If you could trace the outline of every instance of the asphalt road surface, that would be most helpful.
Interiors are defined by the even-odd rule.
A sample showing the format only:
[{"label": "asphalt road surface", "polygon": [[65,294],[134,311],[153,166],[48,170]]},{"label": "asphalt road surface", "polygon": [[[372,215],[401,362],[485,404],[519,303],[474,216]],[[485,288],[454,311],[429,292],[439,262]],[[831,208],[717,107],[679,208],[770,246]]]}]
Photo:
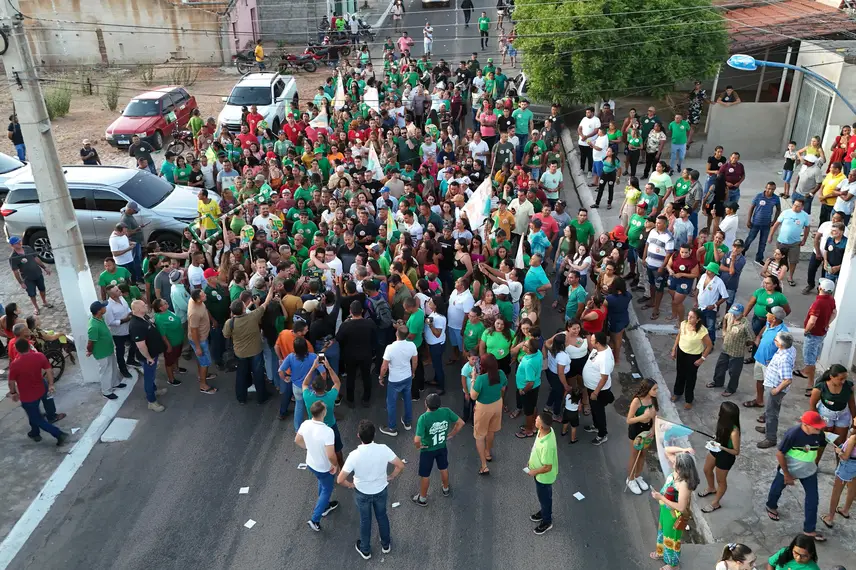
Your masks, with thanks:
[{"label": "asphalt road surface", "polygon": [[[198,393],[192,375],[161,399],[168,409],[160,415],[147,411],[140,381],[119,415],[140,420],[130,441],[97,445],[10,567],[43,570],[156,569],[321,568],[336,564],[364,564],[354,550],[359,522],[351,491],[337,487],[333,496],[342,506],[323,520],[321,533],[312,532],[306,524],[316,500],[316,480],[309,472],[296,469],[306,453],[295,446],[292,421],[278,422],[276,398],[260,408],[254,402],[239,407],[234,398],[234,374],[222,375],[212,383],[222,390],[213,397]],[[378,439],[408,461],[404,474],[390,486],[389,500],[402,505],[388,510],[392,529],[392,553],[382,556],[375,529],[371,564],[385,562],[399,567],[496,569],[540,566],[575,569],[651,567],[648,556],[656,538],[655,504],[648,495],[636,496],[623,492],[628,449],[624,419],[609,408],[610,440],[600,448],[590,445],[590,435],[579,430],[580,443],[570,446],[565,438],[559,441],[559,476],[554,488],[554,529],[543,536],[536,536],[528,516],[539,509],[532,479],[523,473],[534,440],[517,440],[513,435],[520,421],[503,418],[489,477],[478,477],[478,459],[470,426],[449,443],[452,497],[443,499],[435,470],[427,508],[416,507],[409,498],[417,489],[417,452],[412,445],[412,432],[400,431],[397,439],[378,434]],[[461,11],[423,10],[418,2],[409,5],[405,22],[418,42],[414,53],[421,54],[421,30],[427,15],[435,29],[435,53],[452,63],[479,49],[477,27],[463,28]],[[357,445],[356,424],[365,417],[379,425],[385,422],[384,391],[375,385],[371,409],[336,408],[346,454]],[[448,366],[446,372],[448,391],[443,403],[457,412],[462,408],[459,367]],[[559,313],[543,311],[544,336],[561,327]],[[482,0],[476,0],[473,23],[484,5],[493,19],[496,12]],[[425,410],[422,400],[414,406],[415,415]],[[258,522],[251,530],[243,526],[250,518]],[[572,496],[578,491],[586,497],[580,502]],[[239,495],[239,488],[249,486],[249,494]],[[541,392],[540,408],[546,399],[546,389]]]}]

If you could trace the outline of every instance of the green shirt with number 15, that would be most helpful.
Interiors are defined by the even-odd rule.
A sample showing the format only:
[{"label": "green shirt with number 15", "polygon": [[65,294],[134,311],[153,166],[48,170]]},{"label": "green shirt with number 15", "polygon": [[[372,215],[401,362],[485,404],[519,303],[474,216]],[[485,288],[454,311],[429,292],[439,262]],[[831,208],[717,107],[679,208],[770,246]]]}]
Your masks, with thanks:
[{"label": "green shirt with number 15", "polygon": [[420,437],[422,446],[421,451],[433,451],[445,448],[447,436],[459,418],[455,413],[448,408],[442,407],[434,411],[428,411],[418,418],[416,429],[416,436]]}]

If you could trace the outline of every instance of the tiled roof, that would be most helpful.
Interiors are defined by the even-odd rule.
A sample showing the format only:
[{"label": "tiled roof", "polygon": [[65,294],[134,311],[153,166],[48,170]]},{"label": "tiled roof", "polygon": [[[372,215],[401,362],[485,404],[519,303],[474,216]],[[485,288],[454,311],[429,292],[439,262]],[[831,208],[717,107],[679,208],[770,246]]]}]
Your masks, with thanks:
[{"label": "tiled roof", "polygon": [[825,4],[811,0],[763,0],[752,2],[749,6],[744,2],[738,3],[733,0],[715,0],[714,4],[723,9],[731,41],[731,51],[736,54],[784,43],[789,43],[794,39],[810,39],[849,32],[856,32],[856,22],[844,12]]}]

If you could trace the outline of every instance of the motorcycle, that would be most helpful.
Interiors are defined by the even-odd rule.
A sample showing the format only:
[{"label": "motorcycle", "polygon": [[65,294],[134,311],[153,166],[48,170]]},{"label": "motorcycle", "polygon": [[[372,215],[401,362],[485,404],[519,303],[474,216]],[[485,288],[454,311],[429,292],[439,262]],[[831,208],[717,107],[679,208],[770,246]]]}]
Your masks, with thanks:
[{"label": "motorcycle", "polygon": [[338,50],[338,54],[342,57],[348,57],[351,52],[351,46],[350,41],[346,38],[336,38],[332,39],[328,34],[320,44],[312,42],[309,42],[305,53],[309,53],[326,56],[329,51],[330,47],[334,47]]},{"label": "motorcycle", "polygon": [[172,141],[165,151],[172,152],[177,155],[181,156],[185,149],[186,148],[194,149],[194,138],[192,132],[188,130],[176,132],[172,135]]},{"label": "motorcycle", "polygon": [[245,51],[243,52],[239,52],[232,56],[232,60],[240,74],[245,75],[257,69],[258,65],[255,59],[255,55],[253,51]]},{"label": "motorcycle", "polygon": [[320,57],[314,53],[306,53],[298,55],[294,54],[283,54],[279,66],[279,72],[282,73],[291,70],[295,71],[304,70],[308,72],[315,72],[317,69],[317,61]]}]

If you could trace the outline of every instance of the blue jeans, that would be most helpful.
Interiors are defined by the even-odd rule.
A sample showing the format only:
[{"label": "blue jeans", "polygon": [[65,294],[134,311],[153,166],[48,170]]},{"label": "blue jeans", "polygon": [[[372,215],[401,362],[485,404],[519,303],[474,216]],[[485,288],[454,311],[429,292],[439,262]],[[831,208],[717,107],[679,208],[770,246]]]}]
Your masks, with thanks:
[{"label": "blue jeans", "polygon": [[314,508],[311,520],[316,523],[320,522],[323,512],[329,505],[334,485],[334,476],[329,472],[320,472],[308,467],[309,470],[314,474],[318,481],[318,498]]},{"label": "blue jeans", "polygon": [[269,343],[266,339],[262,339],[263,353],[262,351],[265,370],[268,379],[271,381],[278,377],[278,372],[279,362],[273,347]]},{"label": "blue jeans", "polygon": [[708,192],[711,187],[714,186],[717,176],[718,175],[708,175],[707,179],[704,185],[703,195],[707,195]]},{"label": "blue jeans", "polygon": [[264,401],[267,397],[267,392],[264,380],[263,365],[263,358],[261,353],[251,357],[237,357],[237,361],[236,382],[235,387],[237,400],[242,403],[247,401],[248,388],[251,382],[256,389],[256,396],[259,402]]},{"label": "blue jeans", "polygon": [[[295,431],[296,433],[300,426],[307,418],[307,413],[306,406],[304,401],[301,396],[300,398],[295,398],[295,407],[293,421]],[[296,389],[292,383],[292,390]]]},{"label": "blue jeans", "polygon": [[669,165],[671,170],[675,170],[675,165],[679,171],[686,156],[686,144],[675,144],[673,142],[671,146],[670,161]]},{"label": "blue jeans", "polygon": [[740,196],[740,188],[738,187],[728,188],[727,202],[739,202]]},{"label": "blue jeans", "polygon": [[712,343],[715,343],[716,333],[717,310],[702,310],[702,316],[704,325],[707,329]]},{"label": "blue jeans", "polygon": [[536,487],[536,493],[539,501],[542,520],[545,523],[552,523],[552,484],[545,484],[535,481]]},{"label": "blue jeans", "polygon": [[[27,416],[31,430],[27,433],[31,437],[35,437],[40,435],[40,430],[44,430],[56,438],[62,433],[60,429],[48,422],[47,418],[56,416],[55,406],[52,399],[46,393],[41,399],[31,402],[20,402]],[[40,409],[40,403],[43,403],[46,411],[46,417],[42,417]]]},{"label": "blue jeans", "polygon": [[693,226],[693,239],[698,235],[698,210],[693,210],[689,215],[689,220]]},{"label": "blue jeans", "polygon": [[[813,533],[816,529],[817,512],[819,499],[817,480],[817,473],[808,477],[799,479],[805,493],[804,506],[804,521],[803,532],[808,533]],[[786,486],[783,475],[780,469],[777,469],[776,475],[771,485],[766,503],[767,508],[775,511],[778,507],[778,501],[782,493]]]},{"label": "blue jeans", "polygon": [[745,242],[745,252],[748,253],[751,244],[756,237],[759,239],[758,250],[754,259],[760,263],[764,263],[764,255],[770,230],[770,224],[752,224],[746,239]]},{"label": "blue jeans", "polygon": [[148,170],[153,174],[157,175],[157,169],[153,162],[153,161],[148,163]]},{"label": "blue jeans", "polygon": [[445,390],[445,377],[443,361],[443,356],[445,349],[445,343],[440,343],[428,346],[434,372],[434,377],[440,390]]},{"label": "blue jeans", "polygon": [[377,522],[382,546],[389,546],[391,542],[390,527],[387,511],[388,488],[384,488],[381,492],[371,495],[363,493],[355,489],[355,500],[360,516],[360,547],[364,553],[371,553],[372,509]]},{"label": "blue jeans", "polygon": [[208,342],[212,360],[213,360],[216,365],[221,366],[224,364],[225,338],[223,337],[221,328],[211,327]]},{"label": "blue jeans", "polygon": [[142,363],[144,383],[144,388],[147,401],[151,403],[156,401],[156,374],[158,362],[158,357],[155,357],[153,364],[149,365],[147,360],[143,358]]},{"label": "blue jeans", "polygon": [[14,144],[18,159],[23,162],[26,160],[26,145],[22,143],[23,144]]},{"label": "blue jeans", "polygon": [[408,425],[412,424],[412,402],[411,398],[412,376],[405,380],[396,382],[388,382],[386,395],[387,423],[387,427],[391,430],[397,429],[397,401],[399,396],[403,399],[404,405],[404,415],[403,420]]},{"label": "blue jeans", "polygon": [[516,150],[516,160],[517,164],[522,164],[524,153],[524,149],[529,139],[530,133],[526,132],[528,133],[522,134],[517,134],[518,139],[519,143]]},{"label": "blue jeans", "polygon": [[132,274],[138,283],[143,283],[142,262],[142,250],[140,241],[143,239],[141,234],[140,240],[135,244],[133,252],[134,257],[133,266],[134,270]]},{"label": "blue jeans", "polygon": [[798,198],[803,199],[804,202],[803,211],[810,215],[811,213],[812,196],[805,196],[795,191],[791,193],[793,197],[792,200]]}]

